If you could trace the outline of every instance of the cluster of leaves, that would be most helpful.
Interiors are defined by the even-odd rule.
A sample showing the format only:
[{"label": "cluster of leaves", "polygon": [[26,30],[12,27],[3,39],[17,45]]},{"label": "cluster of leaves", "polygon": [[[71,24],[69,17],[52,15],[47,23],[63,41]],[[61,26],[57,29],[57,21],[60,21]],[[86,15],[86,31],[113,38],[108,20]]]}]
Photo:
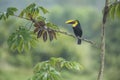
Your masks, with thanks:
[{"label": "cluster of leaves", "polygon": [[20,52],[24,51],[22,50],[29,51],[30,49],[30,48],[35,46],[37,39],[35,35],[26,28],[24,27],[19,27],[19,29],[17,30],[9,36],[8,40],[8,44],[11,50],[15,51],[16,50]]},{"label": "cluster of leaves", "polygon": [[[18,16],[14,14],[16,13],[15,12],[19,9],[12,7],[8,8],[6,12],[0,14],[0,20],[4,19],[5,20],[9,18],[9,16],[15,16],[19,18],[22,18],[28,20],[34,24],[34,33],[38,33],[37,34],[36,38],[41,38],[39,37],[43,36],[43,40],[46,41],[48,38],[49,35],[49,40],[52,41],[54,39],[56,39],[56,30],[58,30],[58,26],[50,22],[47,22],[45,17],[42,16],[41,11],[44,14],[48,13],[48,10],[41,6],[38,6],[34,3],[33,3],[29,5],[24,9],[22,10]],[[35,42],[35,38],[33,38],[30,32],[30,31],[25,28],[19,28],[18,30],[9,37],[8,42],[9,47],[13,50],[19,50],[17,51],[22,52],[24,48],[27,50],[29,49],[30,45],[32,45],[32,42]]]},{"label": "cluster of leaves", "polygon": [[58,29],[58,28],[55,24],[48,22],[44,21],[47,19],[45,18],[42,16],[41,16],[40,12],[41,10],[44,14],[48,13],[48,10],[40,6],[36,6],[36,5],[37,4],[33,3],[31,4],[21,11],[20,15],[19,16],[19,17],[23,17],[28,19],[32,21],[34,24],[34,28],[35,26],[34,32],[37,33],[37,38],[41,38],[39,37],[43,36],[43,40],[46,41],[48,38],[47,39],[48,35],[51,42],[55,37],[56,40],[56,34],[54,30],[54,29]]},{"label": "cluster of leaves", "polygon": [[8,10],[7,11],[2,13],[0,13],[0,20],[3,20],[1,19],[6,20],[8,18],[10,17],[8,16],[12,16],[16,14],[15,13],[18,9],[14,7],[10,7],[6,9]]},{"label": "cluster of leaves", "polygon": [[72,70],[81,70],[82,68],[82,67],[79,63],[70,61],[67,61],[62,58],[51,58],[50,60],[39,63],[34,67],[34,74],[32,78],[30,79],[33,80],[60,80],[61,79],[60,70],[64,68]]},{"label": "cluster of leaves", "polygon": [[115,17],[119,17],[120,19],[120,1],[117,1],[116,3],[116,1],[110,5],[109,8],[109,14],[110,18],[114,19]]},{"label": "cluster of leaves", "polygon": [[35,5],[37,4],[33,3],[29,5],[24,9],[23,9],[19,15],[19,17],[24,17],[28,19],[32,19],[30,20],[35,19],[45,20],[45,18],[41,16],[40,11],[41,10],[44,14],[48,13],[48,10],[41,6],[37,6]]}]

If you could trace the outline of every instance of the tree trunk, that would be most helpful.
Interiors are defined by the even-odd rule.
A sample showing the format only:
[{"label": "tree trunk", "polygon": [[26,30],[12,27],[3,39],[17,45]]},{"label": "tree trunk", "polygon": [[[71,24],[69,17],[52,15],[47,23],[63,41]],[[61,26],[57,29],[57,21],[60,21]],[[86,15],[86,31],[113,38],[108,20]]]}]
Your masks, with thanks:
[{"label": "tree trunk", "polygon": [[108,0],[106,0],[104,9],[103,18],[101,29],[101,47],[100,60],[101,61],[100,64],[100,68],[97,80],[103,80],[104,69],[105,57],[105,25],[108,12]]}]

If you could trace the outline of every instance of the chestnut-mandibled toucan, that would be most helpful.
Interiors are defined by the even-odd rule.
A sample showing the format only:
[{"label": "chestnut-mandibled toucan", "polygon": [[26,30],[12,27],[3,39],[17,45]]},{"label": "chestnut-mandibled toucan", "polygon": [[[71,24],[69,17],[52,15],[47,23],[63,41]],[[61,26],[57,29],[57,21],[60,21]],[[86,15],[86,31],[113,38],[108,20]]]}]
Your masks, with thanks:
[{"label": "chestnut-mandibled toucan", "polygon": [[[73,30],[76,37],[81,37],[82,35],[82,31],[80,23],[78,20],[69,20],[65,22],[68,24],[72,24]],[[76,43],[81,44],[81,39],[78,39],[78,42]]]}]

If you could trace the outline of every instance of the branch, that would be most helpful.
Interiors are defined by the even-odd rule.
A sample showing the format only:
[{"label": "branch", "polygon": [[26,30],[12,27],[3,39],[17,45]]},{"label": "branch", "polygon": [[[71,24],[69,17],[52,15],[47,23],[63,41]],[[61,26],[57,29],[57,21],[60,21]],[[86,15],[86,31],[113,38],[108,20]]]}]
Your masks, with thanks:
[{"label": "branch", "polygon": [[[84,38],[78,37],[76,37],[76,36],[66,32],[58,30],[53,30],[56,32],[69,36],[74,38],[81,39],[81,40],[91,44],[97,48],[100,48],[97,44],[90,40]],[[38,21],[35,21],[35,20],[22,17],[15,15],[13,16],[17,17],[27,20],[34,22],[34,23]],[[43,29],[44,29],[44,28],[43,27]]]},{"label": "branch", "polygon": [[99,47],[97,44],[90,40],[80,37],[76,37],[76,36],[66,32],[58,30],[54,30],[54,31],[65,35],[70,36],[74,38],[81,39],[81,40],[91,44],[95,46],[96,48],[100,48]]}]

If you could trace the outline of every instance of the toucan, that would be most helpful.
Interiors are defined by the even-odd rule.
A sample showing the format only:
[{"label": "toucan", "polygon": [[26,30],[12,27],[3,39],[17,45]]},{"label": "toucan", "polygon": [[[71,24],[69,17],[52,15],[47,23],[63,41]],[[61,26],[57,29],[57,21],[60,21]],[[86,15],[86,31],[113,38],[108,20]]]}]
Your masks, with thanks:
[{"label": "toucan", "polygon": [[[72,26],[74,33],[77,38],[80,37],[80,39],[82,36],[82,29],[79,21],[77,20],[68,20],[64,23],[68,24],[72,24]],[[81,39],[80,40],[79,38],[77,44],[81,44]]]}]

